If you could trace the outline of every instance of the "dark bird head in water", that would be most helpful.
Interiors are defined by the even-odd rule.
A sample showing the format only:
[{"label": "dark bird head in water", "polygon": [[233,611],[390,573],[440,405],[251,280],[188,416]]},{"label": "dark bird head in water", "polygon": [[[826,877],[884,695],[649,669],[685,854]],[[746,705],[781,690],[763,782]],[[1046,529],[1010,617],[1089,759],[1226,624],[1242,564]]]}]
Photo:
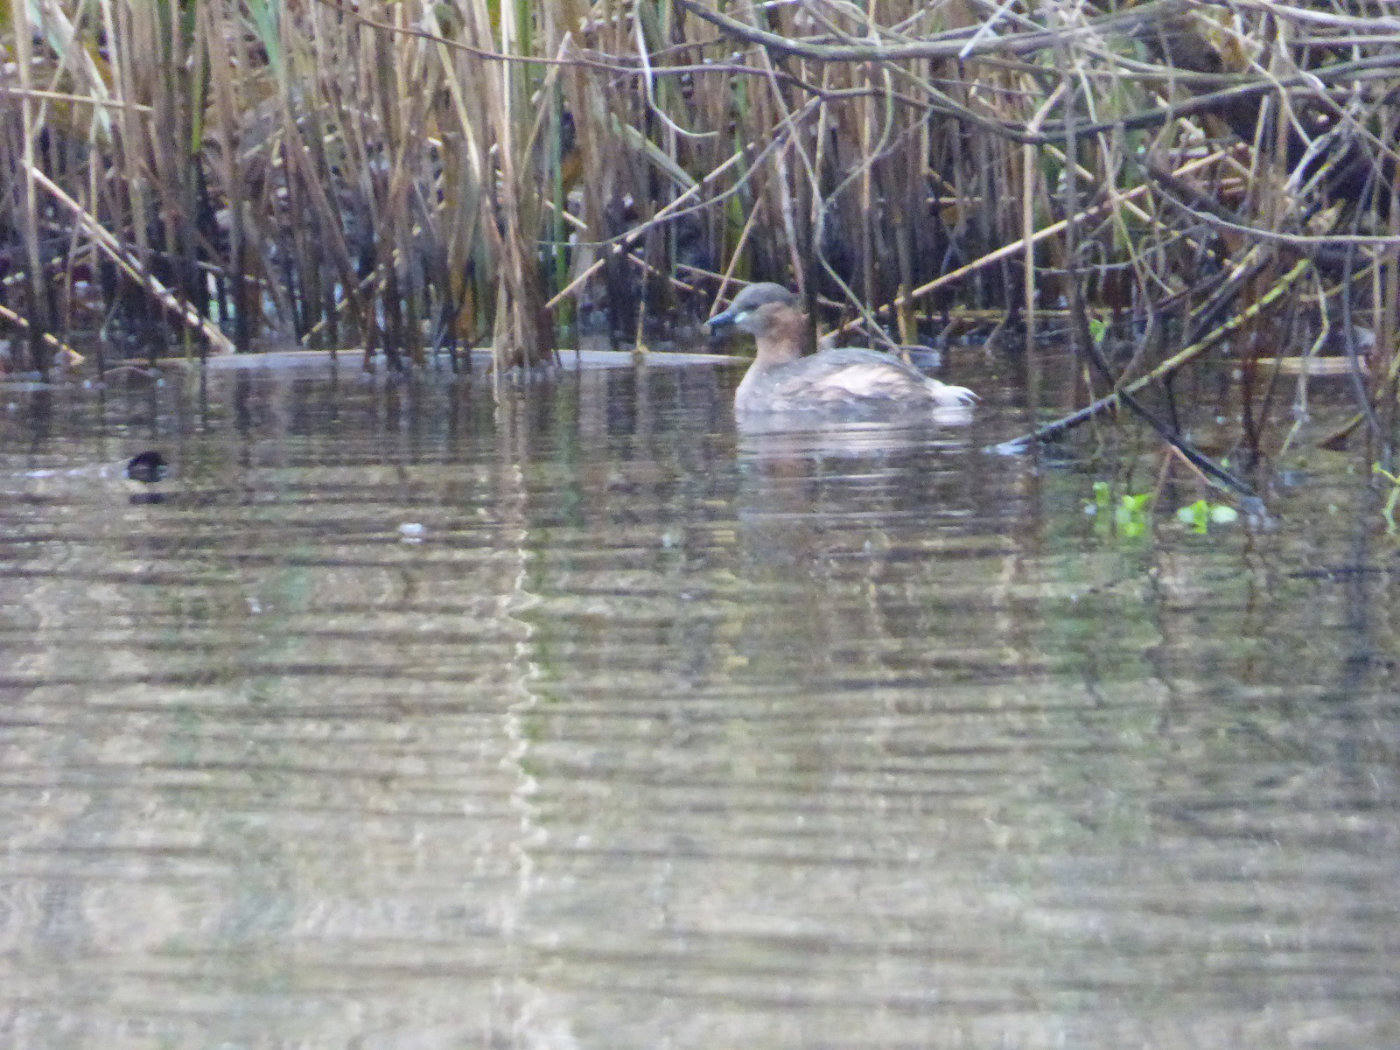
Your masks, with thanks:
[{"label": "dark bird head in water", "polygon": [[170,473],[170,464],[160,452],[155,450],[146,450],[131,458],[126,465],[126,476],[132,480],[149,484],[163,480]]}]

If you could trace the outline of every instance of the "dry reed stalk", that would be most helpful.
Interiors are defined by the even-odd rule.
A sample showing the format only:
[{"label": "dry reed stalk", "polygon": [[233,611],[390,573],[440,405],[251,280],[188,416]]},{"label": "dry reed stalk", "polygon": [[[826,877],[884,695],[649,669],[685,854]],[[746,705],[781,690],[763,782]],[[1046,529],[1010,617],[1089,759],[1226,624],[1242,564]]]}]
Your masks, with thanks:
[{"label": "dry reed stalk", "polygon": [[26,4],[11,5],[14,20],[21,117],[21,168],[20,227],[27,264],[28,294],[31,324],[29,328],[30,354],[34,369],[47,373],[48,361],[41,335],[51,327],[51,313],[43,279],[43,260],[39,237],[38,205],[36,181],[39,174],[35,146],[42,124],[37,108],[37,98],[32,94],[34,61],[30,46],[31,28]]}]

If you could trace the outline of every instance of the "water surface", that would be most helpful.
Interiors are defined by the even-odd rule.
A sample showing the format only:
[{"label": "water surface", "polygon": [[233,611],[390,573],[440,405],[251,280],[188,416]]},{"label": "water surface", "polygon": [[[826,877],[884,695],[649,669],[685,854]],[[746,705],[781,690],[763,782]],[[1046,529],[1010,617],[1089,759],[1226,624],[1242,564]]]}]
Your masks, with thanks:
[{"label": "water surface", "polygon": [[[1135,540],[1086,515],[1095,469],[982,452],[1026,423],[991,378],[971,423],[919,431],[736,435],[723,369],[585,372],[494,405],[486,384],[364,382],[358,375],[217,375],[207,386],[0,392],[0,1045],[11,1047],[843,1047],[1392,1047],[1400,1044],[1400,825],[1394,551],[1356,478],[1313,476],[1275,500],[1276,522],[1197,535],[1169,522]],[[179,472],[154,495],[121,477],[121,461],[145,447],[162,447]]]}]

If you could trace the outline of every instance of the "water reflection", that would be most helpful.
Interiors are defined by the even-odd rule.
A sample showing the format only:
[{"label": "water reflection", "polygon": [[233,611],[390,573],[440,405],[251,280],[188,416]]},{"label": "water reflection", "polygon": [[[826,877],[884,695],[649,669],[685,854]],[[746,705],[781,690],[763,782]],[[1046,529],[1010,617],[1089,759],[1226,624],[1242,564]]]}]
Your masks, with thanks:
[{"label": "water reflection", "polygon": [[[1396,730],[1393,554],[1315,508],[1361,497],[1341,480],[1298,492],[1279,533],[1105,538],[1083,514],[1087,478],[979,450],[1017,429],[986,405],[959,427],[736,435],[725,374],[702,369],[566,379],[499,408],[473,385],[245,374],[212,380],[206,406],[177,390],[19,396],[0,421],[0,985],[0,1031],[12,1046],[767,1046],[1388,1047],[1396,1044]],[[162,504],[133,504],[120,465],[146,447],[160,447],[177,467]]]}]

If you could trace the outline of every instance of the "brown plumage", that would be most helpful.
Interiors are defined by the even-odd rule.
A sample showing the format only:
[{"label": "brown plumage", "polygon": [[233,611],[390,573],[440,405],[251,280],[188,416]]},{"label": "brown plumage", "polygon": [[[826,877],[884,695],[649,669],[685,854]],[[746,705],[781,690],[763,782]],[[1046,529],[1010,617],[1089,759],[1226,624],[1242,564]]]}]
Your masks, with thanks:
[{"label": "brown plumage", "polygon": [[756,340],[757,356],[735,392],[735,411],[740,416],[799,413],[816,414],[833,418],[873,419],[931,413],[934,409],[969,405],[978,399],[972,391],[932,379],[891,355],[858,348],[830,348],[804,357],[802,351],[808,332],[807,318],[796,295],[779,285],[764,282],[744,289],[725,310],[708,321],[714,332],[731,326],[753,334]]}]

